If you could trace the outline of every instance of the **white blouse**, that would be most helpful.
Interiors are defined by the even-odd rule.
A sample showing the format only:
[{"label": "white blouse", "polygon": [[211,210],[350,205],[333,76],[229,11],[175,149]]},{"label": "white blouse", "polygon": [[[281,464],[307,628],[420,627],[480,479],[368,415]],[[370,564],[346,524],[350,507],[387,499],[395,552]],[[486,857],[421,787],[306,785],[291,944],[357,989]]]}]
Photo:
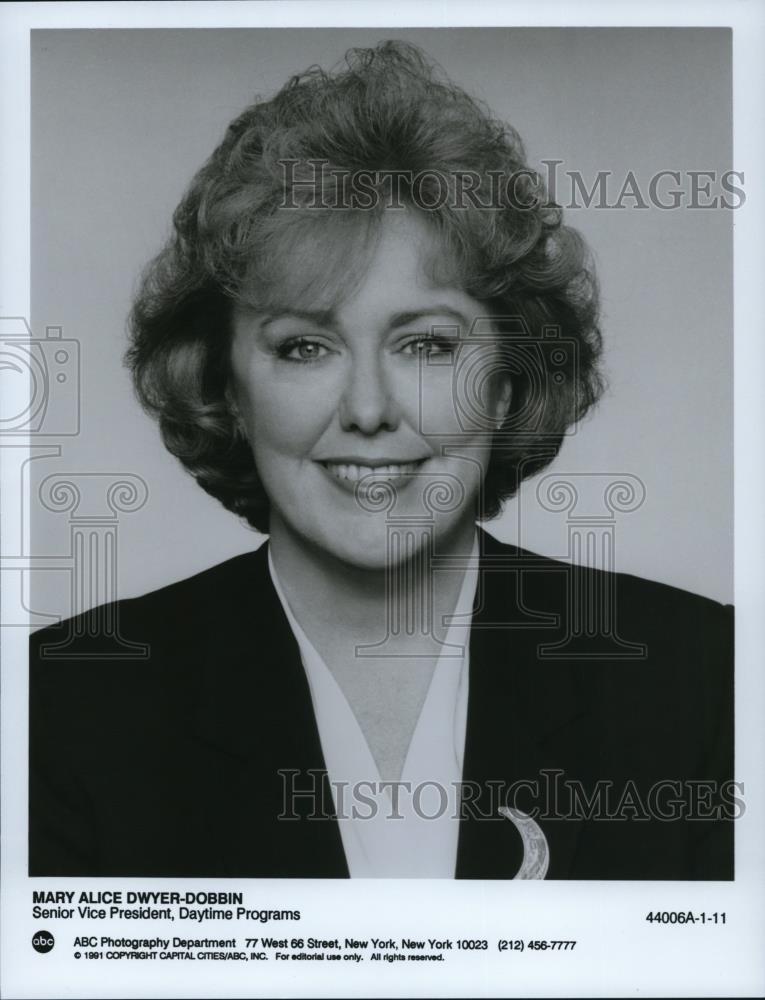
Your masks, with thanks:
[{"label": "white blouse", "polygon": [[478,543],[476,538],[454,614],[455,622],[449,626],[407,754],[399,783],[382,783],[375,761],[351,707],[332,674],[297,622],[281,587],[269,549],[268,560],[272,581],[298,644],[307,678],[350,875],[354,878],[394,877],[453,878],[455,873],[459,824],[458,820],[467,715],[470,623],[478,576]]}]

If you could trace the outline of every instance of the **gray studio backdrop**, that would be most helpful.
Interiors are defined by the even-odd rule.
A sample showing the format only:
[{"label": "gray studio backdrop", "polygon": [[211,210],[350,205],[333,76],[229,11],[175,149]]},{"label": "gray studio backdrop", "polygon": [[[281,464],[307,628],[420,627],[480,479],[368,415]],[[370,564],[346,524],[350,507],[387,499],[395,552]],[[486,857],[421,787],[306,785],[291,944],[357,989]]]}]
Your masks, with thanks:
[{"label": "gray studio backdrop", "polygon": [[[532,165],[557,159],[563,206],[571,200],[570,172],[578,171],[590,189],[600,170],[610,172],[606,201],[615,203],[630,170],[644,189],[660,170],[680,171],[686,205],[669,211],[625,197],[622,208],[577,207],[565,213],[594,249],[601,283],[609,394],[569,440],[551,470],[580,484],[596,482],[591,473],[636,477],[646,490],[638,509],[612,514],[595,495],[586,501],[616,542],[616,568],[724,600],[732,600],[732,209],[688,208],[689,172],[731,170],[731,34],[725,29],[389,29],[35,31],[32,37],[32,327],[47,361],[51,401],[25,474],[32,498],[31,545],[40,567],[32,577],[32,607],[39,623],[70,611],[74,563],[86,568],[77,602],[88,607],[112,593],[130,596],[161,586],[256,546],[263,540],[202,492],[161,445],[156,427],[139,409],[121,360],[125,347],[125,320],[138,273],[168,233],[170,215],[192,174],[219,141],[229,120],[256,96],[270,96],[291,74],[316,63],[329,68],[352,46],[366,46],[394,36],[420,44],[451,76],[520,130]],[[539,479],[529,482],[490,529],[500,537],[550,555],[567,557],[571,510],[546,511],[538,498]]]}]

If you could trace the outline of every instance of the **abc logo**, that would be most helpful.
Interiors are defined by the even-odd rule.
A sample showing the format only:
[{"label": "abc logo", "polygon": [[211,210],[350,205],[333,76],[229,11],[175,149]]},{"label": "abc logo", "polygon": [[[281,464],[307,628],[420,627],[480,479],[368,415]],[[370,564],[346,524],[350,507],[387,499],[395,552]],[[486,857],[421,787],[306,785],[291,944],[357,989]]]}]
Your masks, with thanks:
[{"label": "abc logo", "polygon": [[33,948],[39,953],[48,953],[53,949],[55,941],[53,936],[50,932],[43,930],[36,932],[32,939]]}]

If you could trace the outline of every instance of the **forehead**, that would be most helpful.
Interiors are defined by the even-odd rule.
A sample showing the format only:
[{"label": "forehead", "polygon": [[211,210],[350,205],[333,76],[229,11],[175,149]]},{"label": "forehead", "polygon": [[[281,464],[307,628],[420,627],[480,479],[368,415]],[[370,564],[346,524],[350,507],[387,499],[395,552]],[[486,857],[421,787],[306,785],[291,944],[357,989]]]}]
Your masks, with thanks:
[{"label": "forehead", "polygon": [[338,313],[356,301],[388,300],[393,308],[400,308],[400,296],[424,301],[446,296],[455,302],[468,298],[462,290],[458,263],[434,224],[413,211],[389,209],[379,215],[361,212],[347,212],[321,216],[294,218],[267,238],[262,254],[253,263],[239,297],[242,304],[259,311],[322,311]]}]

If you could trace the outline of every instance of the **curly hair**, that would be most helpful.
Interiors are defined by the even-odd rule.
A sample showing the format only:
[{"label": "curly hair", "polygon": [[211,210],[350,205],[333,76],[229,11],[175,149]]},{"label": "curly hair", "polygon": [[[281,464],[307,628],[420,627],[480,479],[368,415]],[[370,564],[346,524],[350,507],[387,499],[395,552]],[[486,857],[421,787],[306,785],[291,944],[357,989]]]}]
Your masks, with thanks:
[{"label": "curly hair", "polygon": [[[173,235],[144,272],[130,315],[131,344],[126,356],[142,406],[158,419],[164,443],[205,490],[260,531],[268,531],[269,501],[260,483],[249,444],[241,432],[229,396],[233,304],[261,302],[271,287],[289,282],[289,295],[316,294],[319,285],[348,284],[365,255],[350,253],[348,240],[326,240],[328,228],[341,227],[355,239],[369,242],[387,205],[381,196],[358,210],[336,211],[323,199],[340,174],[366,177],[366,193],[381,195],[381,185],[396,173],[404,210],[420,212],[436,230],[446,251],[439,264],[450,269],[448,278],[499,317],[514,317],[522,324],[497,322],[498,332],[506,337],[513,389],[511,408],[493,446],[477,514],[485,519],[495,516],[524,480],[542,470],[557,455],[566,432],[598,400],[604,388],[598,365],[601,350],[597,283],[586,247],[576,231],[562,224],[562,210],[549,200],[542,178],[528,167],[519,134],[447,78],[412,44],[388,40],[375,48],[350,50],[341,69],[328,73],[315,66],[292,78],[271,100],[253,103],[230,124],[222,141],[195,176],[173,215]],[[287,264],[311,238],[320,241],[319,274]],[[494,187],[490,206],[466,197],[465,176]],[[550,350],[564,341],[567,350]]]}]

